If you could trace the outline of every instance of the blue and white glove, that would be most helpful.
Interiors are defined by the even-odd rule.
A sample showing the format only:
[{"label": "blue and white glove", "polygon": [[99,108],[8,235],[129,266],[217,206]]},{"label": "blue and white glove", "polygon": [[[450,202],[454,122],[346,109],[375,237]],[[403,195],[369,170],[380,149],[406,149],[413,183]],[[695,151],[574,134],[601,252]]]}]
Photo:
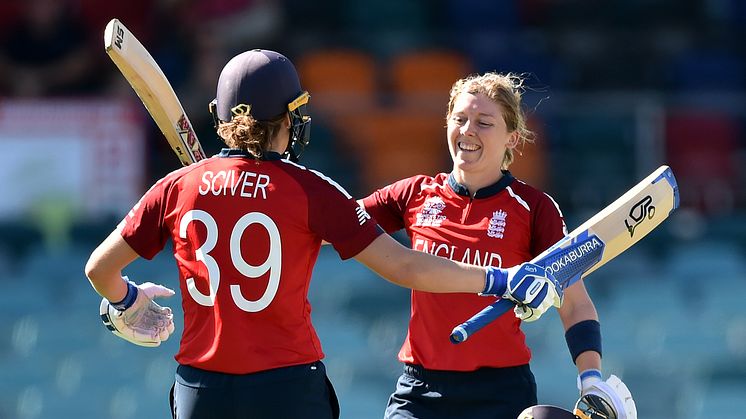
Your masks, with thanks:
[{"label": "blue and white glove", "polygon": [[166,341],[174,330],[173,315],[170,307],[163,307],[154,302],[152,298],[161,297],[169,297],[175,295],[174,291],[166,287],[148,282],[138,285],[131,281],[126,277],[122,278],[127,282],[128,290],[126,296],[122,301],[113,304],[104,298],[100,304],[100,315],[105,326],[115,335],[137,345],[149,347],[159,346],[162,341]]},{"label": "blue and white glove", "polygon": [[516,317],[528,322],[537,320],[552,306],[559,308],[563,300],[563,291],[557,280],[542,266],[527,262],[507,269],[488,267],[483,295],[494,295],[511,300],[517,304],[514,310]]},{"label": "blue and white glove", "polygon": [[637,419],[636,405],[628,388],[617,376],[611,375],[606,381],[602,380],[601,371],[594,369],[582,371],[578,378],[579,389],[582,395],[574,407],[574,414],[580,418],[591,418],[600,417],[614,419]]}]

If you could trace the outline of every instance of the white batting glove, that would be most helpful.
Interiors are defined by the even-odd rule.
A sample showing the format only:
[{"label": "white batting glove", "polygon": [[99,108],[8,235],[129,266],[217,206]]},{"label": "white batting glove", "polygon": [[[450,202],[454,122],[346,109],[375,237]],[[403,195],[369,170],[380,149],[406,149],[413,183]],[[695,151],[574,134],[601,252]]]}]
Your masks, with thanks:
[{"label": "white batting glove", "polygon": [[516,317],[528,322],[538,320],[551,306],[560,307],[563,300],[563,292],[557,280],[542,266],[527,262],[507,269],[495,268],[488,268],[485,289],[482,295],[497,295],[509,299],[517,304],[514,310]]},{"label": "white batting glove", "polygon": [[159,346],[162,341],[166,341],[174,330],[173,313],[169,307],[162,307],[152,300],[157,297],[171,297],[176,293],[167,287],[149,282],[138,285],[124,277],[123,278],[128,283],[128,294],[122,302],[115,304],[110,303],[106,298],[102,299],[100,306],[100,315],[105,326],[115,335],[139,346],[154,347]]},{"label": "white batting glove", "polygon": [[581,396],[574,408],[574,414],[583,419],[602,417],[612,419],[637,419],[636,405],[628,388],[617,376],[611,375],[606,381],[602,380],[601,372],[597,370],[585,370],[579,376],[579,388],[581,392]]}]

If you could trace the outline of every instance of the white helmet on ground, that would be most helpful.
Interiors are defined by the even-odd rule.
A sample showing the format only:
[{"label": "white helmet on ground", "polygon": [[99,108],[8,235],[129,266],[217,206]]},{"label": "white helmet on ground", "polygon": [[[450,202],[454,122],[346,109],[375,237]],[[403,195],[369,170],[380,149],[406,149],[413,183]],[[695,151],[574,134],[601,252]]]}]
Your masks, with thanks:
[{"label": "white helmet on ground", "polygon": [[518,416],[518,419],[578,419],[575,415],[569,411],[555,406],[547,405],[536,405],[538,406],[533,406],[526,409]]},{"label": "white helmet on ground", "polygon": [[637,412],[635,404],[630,391],[626,385],[616,375],[611,375],[606,381],[596,380],[588,388],[584,390],[582,395],[576,404],[574,410],[575,415],[582,419],[637,419]]},{"label": "white helmet on ground", "polygon": [[636,405],[628,388],[617,376],[611,375],[605,382],[600,379],[594,380],[583,390],[583,394],[575,405],[572,412],[552,405],[538,405],[527,408],[519,415],[518,419],[637,419]]}]

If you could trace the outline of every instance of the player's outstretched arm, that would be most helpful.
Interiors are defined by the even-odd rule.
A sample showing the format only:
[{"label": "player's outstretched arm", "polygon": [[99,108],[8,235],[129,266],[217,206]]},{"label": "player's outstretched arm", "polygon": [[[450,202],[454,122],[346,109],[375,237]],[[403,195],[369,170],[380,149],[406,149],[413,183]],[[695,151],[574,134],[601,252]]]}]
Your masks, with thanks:
[{"label": "player's outstretched arm", "polygon": [[148,282],[139,285],[122,276],[121,270],[138,257],[137,253],[125,242],[118,231],[114,231],[94,250],[85,267],[85,273],[94,288],[103,298],[100,304],[100,315],[105,326],[115,335],[141,346],[157,346],[168,338],[174,330],[173,315],[170,308],[160,306],[152,300],[157,297],[169,297],[174,295],[174,291],[162,286]]},{"label": "player's outstretched arm", "polygon": [[402,245],[387,234],[382,234],[363,250],[355,256],[356,260],[362,263],[382,277],[397,285],[422,291],[433,292],[457,292],[478,293],[484,291],[486,268],[464,264],[412,250]]},{"label": "player's outstretched arm", "polygon": [[504,269],[469,265],[406,248],[389,236],[382,234],[354,258],[391,282],[401,286],[423,291],[441,293],[455,292],[478,293],[497,296],[510,299],[518,304],[529,308],[536,313],[536,318],[553,305],[557,306],[561,305],[561,291],[556,282],[539,266],[527,262],[514,268]]}]

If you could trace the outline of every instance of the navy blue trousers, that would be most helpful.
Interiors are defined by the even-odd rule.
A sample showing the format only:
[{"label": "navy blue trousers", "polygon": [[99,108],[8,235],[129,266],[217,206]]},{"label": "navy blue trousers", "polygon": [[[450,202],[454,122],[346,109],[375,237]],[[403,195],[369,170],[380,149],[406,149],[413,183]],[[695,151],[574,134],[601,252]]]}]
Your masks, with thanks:
[{"label": "navy blue trousers", "polygon": [[405,365],[403,373],[398,380],[396,391],[390,396],[384,419],[453,419],[458,418],[481,419],[514,419],[526,408],[537,404],[537,393],[535,379],[528,365],[504,368],[485,368],[470,372],[460,372],[427,370],[418,365]]},{"label": "navy blue trousers", "polygon": [[335,392],[327,376],[324,364],[319,361],[309,364],[287,367],[243,375],[234,375],[207,371],[183,365],[177,366],[176,379],[171,394],[171,408],[174,419],[295,419],[299,418],[320,419],[339,419],[339,406]]}]

